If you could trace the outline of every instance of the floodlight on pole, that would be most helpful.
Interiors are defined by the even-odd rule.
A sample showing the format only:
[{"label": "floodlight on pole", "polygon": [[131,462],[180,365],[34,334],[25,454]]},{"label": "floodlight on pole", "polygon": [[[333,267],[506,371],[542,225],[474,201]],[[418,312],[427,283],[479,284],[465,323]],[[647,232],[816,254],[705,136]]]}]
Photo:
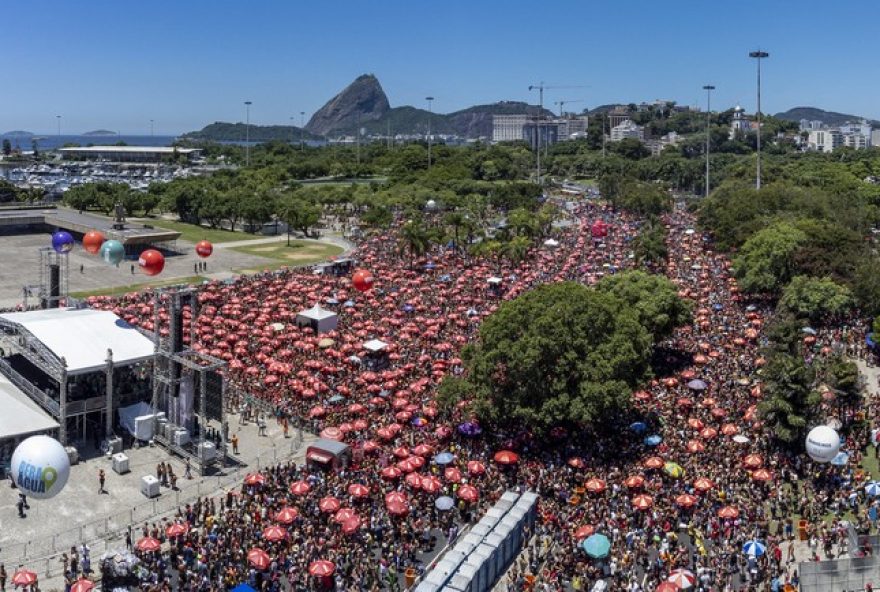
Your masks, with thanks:
[{"label": "floodlight on pole", "polygon": [[428,115],[427,138],[427,154],[428,168],[430,171],[431,165],[431,148],[432,142],[431,133],[432,103],[434,99],[433,96],[429,96],[425,99],[428,104]]},{"label": "floodlight on pole", "polygon": [[300,129],[301,127],[300,133],[300,147],[301,151],[304,150],[304,118],[305,112],[300,110],[300,124],[301,122]]},{"label": "floodlight on pole", "polygon": [[749,57],[756,59],[757,63],[757,152],[756,190],[761,190],[761,60],[769,57],[769,53],[764,51],[758,50],[749,53]]},{"label": "floodlight on pole", "polygon": [[714,85],[704,85],[703,89],[707,91],[707,116],[706,139],[706,160],[705,183],[705,197],[709,197],[710,187],[710,151],[711,135],[710,131],[711,121],[711,91],[716,89]]},{"label": "floodlight on pole", "polygon": [[252,105],[252,101],[245,101],[244,103],[246,107],[246,137],[245,142],[246,146],[246,166],[249,166],[249,116],[250,106]]}]

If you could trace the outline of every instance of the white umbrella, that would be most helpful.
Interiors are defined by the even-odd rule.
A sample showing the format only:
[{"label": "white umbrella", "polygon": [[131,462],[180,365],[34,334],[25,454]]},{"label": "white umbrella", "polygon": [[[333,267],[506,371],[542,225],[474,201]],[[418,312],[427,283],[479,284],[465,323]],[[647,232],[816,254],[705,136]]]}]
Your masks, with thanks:
[{"label": "white umbrella", "polygon": [[681,590],[692,588],[695,584],[696,578],[693,572],[686,569],[676,569],[671,572],[667,579],[667,581],[677,585]]}]

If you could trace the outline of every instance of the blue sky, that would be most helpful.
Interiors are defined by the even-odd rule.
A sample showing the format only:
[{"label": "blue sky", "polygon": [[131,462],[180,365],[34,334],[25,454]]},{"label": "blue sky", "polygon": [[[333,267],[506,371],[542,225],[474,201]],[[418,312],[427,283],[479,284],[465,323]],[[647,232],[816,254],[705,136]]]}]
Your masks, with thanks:
[{"label": "blue sky", "polygon": [[550,85],[583,85],[589,88],[546,91],[545,106],[561,99],[584,99],[570,108],[661,98],[705,106],[704,84],[714,84],[713,107],[741,104],[749,111],[755,107],[755,64],[746,54],[759,46],[772,54],[763,64],[763,106],[768,113],[806,104],[880,119],[879,86],[872,25],[880,16],[880,3],[868,0],[742,0],[722,3],[715,0],[620,1],[606,0],[553,0],[548,2],[511,0],[324,0],[309,2],[258,0],[153,0],[147,2],[75,0],[32,0],[3,6],[0,130],[24,129],[41,133],[55,132],[56,115],[61,114],[63,134],[106,127],[124,134],[149,133],[149,119],[155,119],[156,134],[177,134],[216,121],[244,121],[244,100],[252,100],[251,122],[261,124],[299,122],[299,111],[313,112],[360,73],[376,73],[393,106],[408,104],[425,107],[424,96],[434,95],[434,111],[449,112],[474,104],[506,100],[538,100],[527,86],[540,80]]}]

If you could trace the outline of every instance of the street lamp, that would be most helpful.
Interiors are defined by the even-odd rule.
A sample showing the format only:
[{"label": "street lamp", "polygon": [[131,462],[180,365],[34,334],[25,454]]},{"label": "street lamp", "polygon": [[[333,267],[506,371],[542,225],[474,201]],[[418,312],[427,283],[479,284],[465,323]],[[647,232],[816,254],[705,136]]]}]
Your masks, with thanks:
[{"label": "street lamp", "polygon": [[756,189],[760,191],[761,185],[761,60],[768,57],[770,53],[759,50],[748,53],[750,58],[756,58],[757,64],[757,164]]},{"label": "street lamp", "polygon": [[152,119],[150,119],[150,136],[153,137],[154,133],[154,120]]},{"label": "street lamp", "polygon": [[57,135],[60,139],[61,133],[61,115],[56,115],[57,127]]},{"label": "street lamp", "polygon": [[249,166],[249,111],[253,101],[245,101],[244,103],[246,107],[246,166]]},{"label": "street lamp", "polygon": [[300,137],[300,148],[302,152],[304,149],[304,116],[305,112],[300,110],[300,121],[301,125],[300,126],[301,130]]},{"label": "street lamp", "polygon": [[431,135],[431,126],[432,104],[434,98],[433,96],[429,96],[425,99],[428,103],[428,123],[427,134],[428,150],[427,154],[428,162],[428,168],[430,171],[431,163],[431,146],[432,142]]},{"label": "street lamp", "polygon": [[707,91],[707,113],[706,152],[705,197],[709,197],[710,187],[710,147],[711,137],[710,133],[711,117],[711,91],[716,88],[712,85],[704,85],[703,89]]}]

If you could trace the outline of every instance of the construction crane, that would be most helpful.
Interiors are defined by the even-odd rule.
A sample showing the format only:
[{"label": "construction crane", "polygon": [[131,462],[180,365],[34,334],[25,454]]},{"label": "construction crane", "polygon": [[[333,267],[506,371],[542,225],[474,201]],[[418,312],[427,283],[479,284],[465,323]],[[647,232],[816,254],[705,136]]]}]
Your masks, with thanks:
[{"label": "construction crane", "polygon": [[584,86],[570,85],[547,85],[542,81],[528,87],[529,91],[539,90],[539,103],[540,109],[537,117],[535,150],[536,152],[536,179],[539,184],[541,183],[541,171],[540,160],[541,144],[540,121],[543,116],[543,98],[544,90],[554,90],[569,89],[584,88]]},{"label": "construction crane", "polygon": [[575,100],[564,100],[556,101],[553,103],[559,107],[560,112],[559,114],[561,118],[564,114],[564,105],[572,103],[581,103],[585,101],[581,99]]}]

